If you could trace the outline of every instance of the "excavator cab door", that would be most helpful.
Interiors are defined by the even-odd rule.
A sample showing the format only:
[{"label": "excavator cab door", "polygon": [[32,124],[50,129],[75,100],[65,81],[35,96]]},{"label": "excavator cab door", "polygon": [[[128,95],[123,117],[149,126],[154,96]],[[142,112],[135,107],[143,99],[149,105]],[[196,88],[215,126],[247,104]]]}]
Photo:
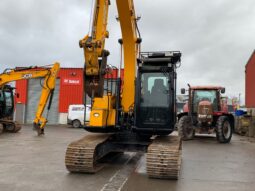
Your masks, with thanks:
[{"label": "excavator cab door", "polygon": [[163,54],[149,54],[139,61],[136,83],[135,104],[135,124],[134,130],[138,132],[138,133],[154,135],[168,135],[174,130],[174,126],[176,121],[176,113],[175,109],[176,105],[176,77],[175,66],[172,58]]},{"label": "excavator cab door", "polygon": [[0,90],[0,118],[11,118],[13,117],[14,107],[13,89],[9,86],[6,86]]},{"label": "excavator cab door", "polygon": [[159,133],[168,134],[172,131],[171,128],[173,120],[172,115],[173,117],[173,112],[172,108],[174,107],[173,99],[174,93],[172,92],[170,78],[168,73],[162,74],[164,73],[153,71],[148,72],[144,72],[140,73],[140,79],[136,82],[139,82],[140,87],[137,91],[136,114],[136,126],[138,131],[142,131],[150,133],[155,134]]}]

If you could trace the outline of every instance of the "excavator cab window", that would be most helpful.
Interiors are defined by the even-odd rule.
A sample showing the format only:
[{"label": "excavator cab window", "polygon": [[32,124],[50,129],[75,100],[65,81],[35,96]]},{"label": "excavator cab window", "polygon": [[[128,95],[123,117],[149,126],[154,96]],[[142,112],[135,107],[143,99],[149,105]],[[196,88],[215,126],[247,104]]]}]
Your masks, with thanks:
[{"label": "excavator cab window", "polygon": [[4,97],[1,89],[0,92],[0,102],[3,102],[4,101]]},{"label": "excavator cab window", "polygon": [[143,73],[141,77],[142,88],[141,89],[141,97],[140,99],[142,108],[143,107],[156,107],[154,106],[163,107],[167,107],[169,104],[169,97],[168,93],[169,91],[168,84],[167,84],[169,80],[167,76],[165,76],[161,73]]},{"label": "excavator cab window", "polygon": [[12,117],[14,106],[13,94],[12,89],[6,88],[2,88],[4,89],[0,90],[0,116],[3,117]]},{"label": "excavator cab window", "polygon": [[11,112],[13,108],[13,96],[11,91],[7,91],[3,93],[5,94],[6,111],[7,113]]}]

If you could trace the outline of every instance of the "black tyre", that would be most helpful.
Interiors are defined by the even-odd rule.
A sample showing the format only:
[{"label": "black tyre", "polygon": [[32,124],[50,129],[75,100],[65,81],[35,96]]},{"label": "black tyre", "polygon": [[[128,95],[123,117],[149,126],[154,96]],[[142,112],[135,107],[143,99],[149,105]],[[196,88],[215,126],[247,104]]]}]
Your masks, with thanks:
[{"label": "black tyre", "polygon": [[72,125],[74,128],[78,128],[81,127],[81,122],[80,121],[76,119],[76,121],[75,119],[72,123]]},{"label": "black tyre", "polygon": [[216,134],[218,142],[223,143],[229,143],[232,137],[232,129],[231,124],[228,117],[226,116],[220,116],[217,121]]},{"label": "black tyre", "polygon": [[195,134],[195,130],[192,123],[191,118],[188,116],[183,116],[179,119],[178,126],[178,131],[179,137],[183,140],[189,140],[193,139]]}]

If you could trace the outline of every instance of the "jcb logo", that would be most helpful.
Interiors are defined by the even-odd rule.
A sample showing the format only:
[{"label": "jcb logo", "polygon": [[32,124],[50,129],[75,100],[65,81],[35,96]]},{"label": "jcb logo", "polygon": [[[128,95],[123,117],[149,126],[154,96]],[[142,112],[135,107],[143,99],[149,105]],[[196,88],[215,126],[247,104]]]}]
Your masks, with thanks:
[{"label": "jcb logo", "polygon": [[33,75],[31,74],[25,74],[21,77],[24,79],[27,79],[32,78]]}]

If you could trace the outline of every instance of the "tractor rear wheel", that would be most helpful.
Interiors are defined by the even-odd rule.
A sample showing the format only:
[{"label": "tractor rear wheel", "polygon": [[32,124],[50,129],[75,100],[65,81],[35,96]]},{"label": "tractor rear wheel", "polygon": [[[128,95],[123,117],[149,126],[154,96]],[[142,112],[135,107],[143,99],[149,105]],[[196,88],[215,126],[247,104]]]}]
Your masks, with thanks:
[{"label": "tractor rear wheel", "polygon": [[192,123],[191,117],[187,116],[183,116],[179,119],[178,126],[178,131],[179,137],[183,140],[189,140],[193,139],[195,134],[195,130]]},{"label": "tractor rear wheel", "polygon": [[217,126],[216,133],[217,139],[219,143],[229,143],[231,139],[232,135],[232,128],[228,117],[226,116],[220,116],[217,121]]}]

